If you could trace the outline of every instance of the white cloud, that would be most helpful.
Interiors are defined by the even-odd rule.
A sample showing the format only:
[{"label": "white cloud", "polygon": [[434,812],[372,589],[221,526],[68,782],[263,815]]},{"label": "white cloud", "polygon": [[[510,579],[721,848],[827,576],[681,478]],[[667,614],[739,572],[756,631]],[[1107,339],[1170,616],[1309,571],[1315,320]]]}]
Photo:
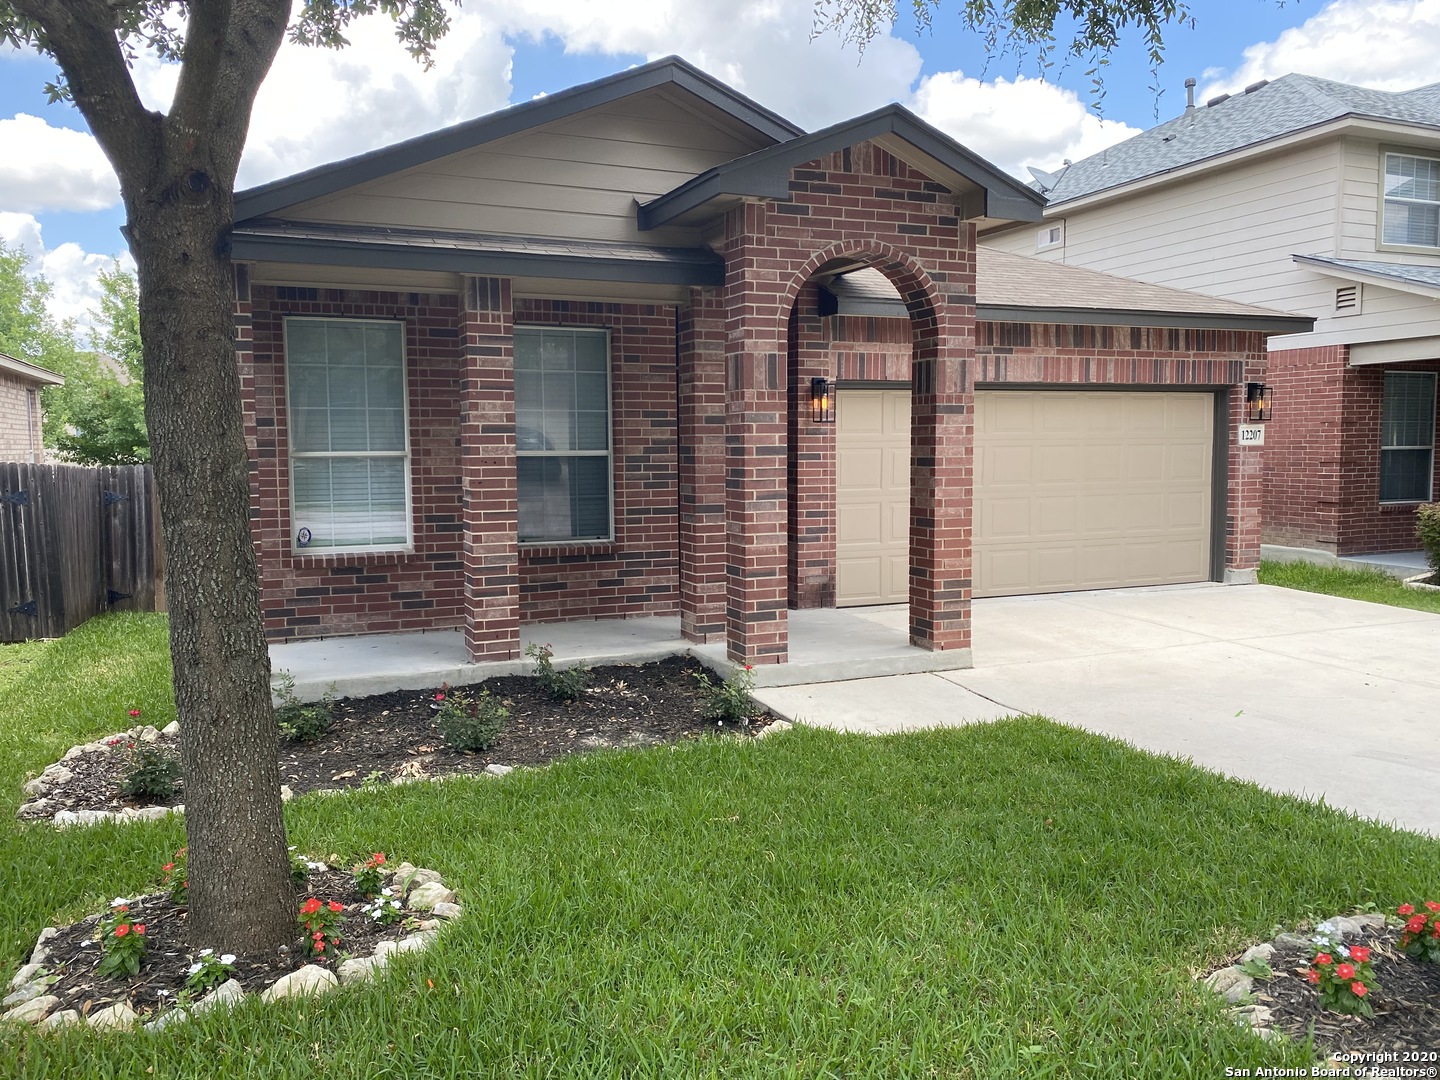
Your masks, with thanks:
[{"label": "white cloud", "polygon": [[1284,30],[1274,41],[1257,43],[1244,50],[1242,64],[1232,72],[1206,71],[1206,78],[1214,80],[1202,90],[1200,101],[1222,93],[1234,93],[1261,79],[1272,79],[1294,72],[1385,90],[1405,90],[1436,81],[1435,56],[1440,50],[1440,0],[1336,0],[1299,26]]},{"label": "white cloud", "polygon": [[1034,164],[1046,169],[1058,168],[1063,159],[1078,160],[1139,133],[1137,129],[1116,121],[1104,121],[1087,108],[1076,93],[1035,78],[1018,77],[1012,82],[1002,78],[988,83],[964,76],[962,72],[943,72],[923,78],[915,93],[912,107],[922,117],[980,155],[1013,174],[1029,180],[1023,166]]},{"label": "white cloud", "polygon": [[89,211],[110,208],[121,201],[118,180],[94,137],[87,133],[49,125],[45,120],[22,112],[8,119],[0,119],[0,144],[6,151],[0,158],[0,205],[12,212],[37,212],[47,210]]},{"label": "white cloud", "polygon": [[58,320],[73,319],[83,331],[89,328],[91,312],[98,307],[101,293],[98,282],[99,271],[110,269],[118,261],[122,268],[133,271],[136,265],[127,251],[112,256],[87,252],[78,244],[68,241],[51,250],[44,247],[42,223],[29,213],[0,212],[0,239],[12,247],[22,247],[31,257],[30,274],[44,277],[53,286],[47,307]]}]

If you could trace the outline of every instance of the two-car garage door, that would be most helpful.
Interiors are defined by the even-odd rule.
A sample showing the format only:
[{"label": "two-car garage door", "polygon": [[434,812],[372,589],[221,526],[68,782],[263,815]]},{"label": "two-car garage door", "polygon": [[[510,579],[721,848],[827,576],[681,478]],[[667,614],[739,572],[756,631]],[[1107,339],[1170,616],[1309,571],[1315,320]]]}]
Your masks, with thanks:
[{"label": "two-car garage door", "polygon": [[[1210,578],[1214,396],[1206,393],[1071,391],[980,391],[975,394],[974,595],[991,596],[1189,582]],[[842,606],[905,602],[908,582],[909,390],[844,390],[837,397],[837,603]]]}]

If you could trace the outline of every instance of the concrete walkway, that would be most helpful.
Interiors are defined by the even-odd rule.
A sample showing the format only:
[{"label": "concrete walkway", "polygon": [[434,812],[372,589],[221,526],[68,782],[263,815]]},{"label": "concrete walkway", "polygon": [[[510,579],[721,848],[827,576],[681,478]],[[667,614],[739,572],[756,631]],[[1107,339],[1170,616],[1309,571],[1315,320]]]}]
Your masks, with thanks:
[{"label": "concrete walkway", "polygon": [[[1121,738],[1147,750],[1190,757],[1199,764],[1279,791],[1317,797],[1367,816],[1440,835],[1440,615],[1264,586],[1230,587],[1202,585],[976,601],[974,608],[974,665],[968,670],[761,690],[756,696],[779,713],[807,723],[876,733],[987,720],[1018,713],[1038,713],[1081,728]],[[879,609],[871,618],[904,620],[903,610]]]}]

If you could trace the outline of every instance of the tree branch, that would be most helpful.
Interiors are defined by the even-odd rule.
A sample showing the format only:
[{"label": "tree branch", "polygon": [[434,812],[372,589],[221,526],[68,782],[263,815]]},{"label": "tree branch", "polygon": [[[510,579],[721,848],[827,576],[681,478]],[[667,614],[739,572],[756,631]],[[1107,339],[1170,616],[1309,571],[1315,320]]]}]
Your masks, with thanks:
[{"label": "tree branch", "polygon": [[102,0],[11,0],[13,10],[42,27],[46,45],[64,73],[73,99],[121,179],[123,189],[127,178],[143,177],[145,162],[155,158],[158,115],[146,110],[137,93],[117,36],[114,15]]}]

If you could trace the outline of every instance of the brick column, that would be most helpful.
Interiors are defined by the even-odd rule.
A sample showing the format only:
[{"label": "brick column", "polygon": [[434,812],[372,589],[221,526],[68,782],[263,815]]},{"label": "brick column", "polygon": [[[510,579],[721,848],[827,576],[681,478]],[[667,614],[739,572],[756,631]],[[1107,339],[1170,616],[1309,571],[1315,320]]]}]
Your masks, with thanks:
[{"label": "brick column", "polygon": [[818,377],[833,379],[838,375],[818,310],[818,285],[812,280],[799,291],[790,320],[790,443],[789,466],[789,598],[794,608],[834,607],[835,600],[835,528],[836,438],[834,424],[813,422],[810,398],[811,379]]},{"label": "brick column", "polygon": [[971,647],[972,535],[974,401],[971,365],[974,354],[974,226],[965,225],[969,242],[961,244],[932,311],[925,318],[912,312],[916,325],[916,348],[912,376],[912,436],[910,614],[910,642],[933,652]]},{"label": "brick column", "polygon": [[726,481],[727,644],[729,657],[734,663],[755,664],[785,663],[788,657],[788,574],[787,407],[785,327],[777,270],[761,268],[774,260],[767,248],[767,205],[756,203],[740,207],[729,215],[725,296],[726,326]]},{"label": "brick column", "polygon": [[725,400],[725,329],[723,300],[717,289],[690,289],[690,304],[677,312],[679,589],[682,635],[688,640],[702,643],[719,640],[725,632],[726,589]]},{"label": "brick column", "polygon": [[[1265,382],[1267,358],[1264,337],[1247,334],[1251,341],[1244,367],[1243,382],[1228,391],[1228,474],[1226,480],[1227,505],[1223,509],[1226,519],[1223,580],[1228,583],[1251,583],[1256,580],[1264,520],[1265,484],[1265,447],[1239,447],[1238,442],[1238,427],[1244,423],[1246,382]],[[1212,513],[1222,512],[1220,508],[1212,508]]]},{"label": "brick column", "polygon": [[519,608],[512,304],[509,278],[464,277],[461,316],[462,350],[461,424],[460,429],[465,581],[465,638],[468,655],[476,662],[512,659],[519,655]]}]

